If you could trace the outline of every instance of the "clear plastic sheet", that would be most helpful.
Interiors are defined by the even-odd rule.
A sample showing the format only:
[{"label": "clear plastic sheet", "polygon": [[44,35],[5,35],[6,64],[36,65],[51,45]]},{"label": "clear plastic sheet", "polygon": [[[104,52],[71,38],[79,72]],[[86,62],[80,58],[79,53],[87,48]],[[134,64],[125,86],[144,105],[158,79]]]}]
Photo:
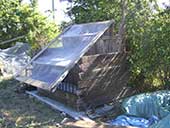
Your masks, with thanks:
[{"label": "clear plastic sheet", "polygon": [[30,61],[30,56],[29,58],[28,53],[30,49],[29,45],[27,43],[23,43],[18,42],[15,46],[5,49],[1,49],[0,52],[1,71],[3,75],[15,75],[17,71],[21,69],[23,67]]}]

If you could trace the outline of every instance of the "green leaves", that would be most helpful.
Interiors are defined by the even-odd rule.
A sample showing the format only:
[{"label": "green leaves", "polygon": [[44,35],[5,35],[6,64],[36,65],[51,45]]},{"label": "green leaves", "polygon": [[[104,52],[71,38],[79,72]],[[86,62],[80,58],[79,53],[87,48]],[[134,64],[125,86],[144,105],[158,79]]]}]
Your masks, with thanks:
[{"label": "green leaves", "polygon": [[74,5],[72,9],[71,7],[69,14],[71,14],[72,19],[77,23],[89,22],[96,21],[107,20],[117,16],[120,16],[116,14],[121,13],[119,12],[114,10],[120,7],[117,3],[119,3],[119,1],[111,0],[94,0],[96,1],[90,0],[74,0]]},{"label": "green leaves", "polygon": [[[138,52],[137,49],[138,48],[132,49],[135,50],[134,55],[130,57],[133,61],[132,65],[133,72],[136,72],[138,71],[133,69],[136,65],[143,71],[143,75],[147,78],[144,79],[148,79],[147,82],[147,84],[152,85],[154,86],[154,79],[157,78],[157,79],[162,82],[159,84],[163,85],[168,82],[164,82],[167,80],[170,81],[170,70],[166,70],[170,68],[170,60],[168,59],[170,56],[170,35],[169,37],[170,29],[170,15],[165,11],[153,15],[148,21],[147,26],[144,27],[143,35],[143,39],[141,40],[140,40],[137,38],[133,38],[133,42],[136,41],[138,42],[137,45],[140,49]],[[133,82],[135,73],[133,73],[132,77],[131,78]],[[164,15],[161,14],[164,13]],[[145,84],[146,84],[146,83],[142,83]]]},{"label": "green leaves", "polygon": [[[34,51],[35,50],[40,48],[44,45],[58,34],[58,26],[57,26],[53,23],[48,21],[46,17],[45,17],[39,13],[36,7],[36,0],[32,1],[35,3],[28,5],[30,4],[22,4],[18,1],[20,0],[1,0],[0,3],[0,30],[3,30],[1,31],[0,32],[0,42],[6,40],[14,38],[18,36],[25,35],[26,35],[26,38],[23,40],[22,41],[30,43]],[[6,48],[13,44],[9,44],[7,45],[0,46],[2,48]]]},{"label": "green leaves", "polygon": [[[157,5],[156,0],[141,0],[143,1],[128,0],[127,6],[126,29],[126,39],[127,44],[130,48],[129,61],[130,63],[131,77],[130,81],[131,85],[135,85],[138,87],[142,88],[147,86],[146,90],[153,89],[154,86],[160,84],[165,86],[166,80],[170,81],[170,22],[170,9],[160,11]],[[77,23],[97,21],[103,20],[114,19],[116,22],[116,28],[115,32],[116,34],[121,20],[122,12],[122,0],[94,0],[96,1],[90,0],[74,0],[74,4],[70,12],[72,19]],[[159,81],[157,83],[154,81]]]}]

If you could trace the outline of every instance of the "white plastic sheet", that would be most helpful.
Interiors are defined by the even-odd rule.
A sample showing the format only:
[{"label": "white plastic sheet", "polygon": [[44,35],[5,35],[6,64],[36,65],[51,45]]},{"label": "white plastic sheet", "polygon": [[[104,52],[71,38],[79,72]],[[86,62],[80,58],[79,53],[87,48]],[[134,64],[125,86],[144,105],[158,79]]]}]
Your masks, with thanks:
[{"label": "white plastic sheet", "polygon": [[13,75],[19,70],[27,64],[30,59],[30,56],[29,58],[28,53],[30,49],[29,45],[25,43],[23,43],[17,42],[15,46],[5,49],[2,50],[1,48],[0,53],[0,60],[1,66],[0,66],[2,74],[5,75]]}]

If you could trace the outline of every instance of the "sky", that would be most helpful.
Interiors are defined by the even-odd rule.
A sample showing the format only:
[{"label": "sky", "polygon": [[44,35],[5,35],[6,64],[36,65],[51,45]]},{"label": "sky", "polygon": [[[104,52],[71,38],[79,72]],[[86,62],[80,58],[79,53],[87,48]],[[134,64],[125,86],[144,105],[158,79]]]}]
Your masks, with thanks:
[{"label": "sky", "polygon": [[158,0],[158,2],[159,6],[163,8],[165,6],[163,6],[165,2],[166,5],[170,5],[170,0]]},{"label": "sky", "polygon": [[[65,11],[66,13],[66,8],[70,6],[70,3],[66,1],[60,2],[60,0],[54,0],[55,4],[54,2],[55,8],[55,21],[58,25],[59,24],[63,21],[67,21],[70,19],[66,16]],[[48,18],[52,20],[52,16],[49,11],[46,10],[51,10],[52,8],[52,0],[38,0],[38,7],[39,11],[45,15],[45,16],[50,17]],[[28,3],[31,1],[29,0],[23,0],[23,3]]]},{"label": "sky", "polygon": [[[70,3],[66,2],[68,1],[60,2],[60,0],[54,0],[55,4],[55,21],[58,25],[59,24],[63,21],[67,21],[70,19],[65,15],[64,11],[65,12],[67,7],[70,6]],[[45,15],[49,17],[49,19],[52,19],[52,15],[50,15],[50,13],[46,10],[51,10],[52,6],[52,0],[38,0],[38,5],[39,11],[43,13]],[[158,3],[160,7],[164,7],[163,4],[163,3],[167,3],[165,4],[170,5],[170,0],[158,0]],[[28,2],[31,0],[24,0],[24,2]]]},{"label": "sky", "polygon": [[[60,2],[60,0],[54,0],[55,4],[55,19],[57,24],[58,22],[58,24],[62,22],[63,21],[68,21],[69,19],[67,15],[66,17],[65,11],[66,13],[66,8],[70,6],[70,3],[66,2],[68,1]],[[47,16],[49,16],[49,12],[46,12],[46,10],[48,10],[52,8],[52,0],[39,0],[38,2],[39,6],[39,10]],[[48,18],[52,19],[52,15]]]}]

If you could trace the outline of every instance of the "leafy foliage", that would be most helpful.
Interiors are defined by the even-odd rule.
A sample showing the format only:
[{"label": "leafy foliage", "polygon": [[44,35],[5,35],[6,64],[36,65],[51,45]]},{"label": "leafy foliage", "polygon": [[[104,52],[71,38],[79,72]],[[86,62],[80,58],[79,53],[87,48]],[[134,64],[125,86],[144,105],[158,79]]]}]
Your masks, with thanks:
[{"label": "leafy foliage", "polygon": [[117,19],[117,16],[120,16],[120,14],[117,10],[120,8],[119,1],[111,0],[94,0],[96,1],[88,0],[75,0],[74,2],[74,6],[71,10],[71,15],[74,19],[76,23],[88,22],[97,21],[95,20],[99,21],[113,19],[111,18]]},{"label": "leafy foliage", "polygon": [[[139,1],[129,0],[125,2],[127,2],[126,25],[125,40],[129,47],[129,59],[131,72],[131,76],[129,84],[137,87],[141,90],[146,90],[153,89],[156,85],[156,88],[160,88],[160,85],[167,85],[170,80],[170,42],[169,44],[170,39],[169,35],[170,31],[170,17],[168,9],[164,10],[159,10],[156,0],[145,0]],[[112,19],[116,20],[116,28],[115,33],[117,33],[117,29],[121,21],[122,11],[122,0],[94,0],[96,1],[88,0],[74,0],[73,6],[68,12],[73,21],[77,23],[97,21]]]},{"label": "leafy foliage", "polygon": [[[55,37],[58,32],[58,30],[57,26],[53,23],[49,22],[46,17],[39,13],[36,7],[36,1],[29,5],[30,4],[24,4],[19,0],[1,0],[0,3],[0,30],[1,28],[0,35],[0,41],[8,40],[22,35],[25,35],[25,39],[21,41],[24,41],[29,42],[34,50],[41,48],[43,45],[53,38]],[[8,47],[12,44],[9,44],[1,46],[3,48]]]},{"label": "leafy foliage", "polygon": [[170,31],[170,14],[168,10],[164,10],[153,16],[155,17],[150,18],[146,26],[143,31],[142,35],[138,37],[134,35],[132,42],[135,44],[132,44],[133,48],[131,51],[133,51],[131,55],[130,61],[132,65],[132,75],[131,79],[133,84],[136,83],[138,84],[143,83],[144,90],[145,89],[149,88],[149,87],[145,85],[154,85],[152,88],[155,86],[159,88],[161,88],[160,84],[161,85],[165,85],[165,87],[170,86],[170,39],[169,35]]}]

